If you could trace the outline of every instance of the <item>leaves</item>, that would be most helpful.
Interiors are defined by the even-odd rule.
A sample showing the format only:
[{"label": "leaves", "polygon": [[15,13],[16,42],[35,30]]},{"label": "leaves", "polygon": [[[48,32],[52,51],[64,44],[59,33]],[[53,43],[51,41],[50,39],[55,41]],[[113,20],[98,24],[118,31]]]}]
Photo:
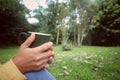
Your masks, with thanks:
[{"label": "leaves", "polygon": [[[7,0],[0,0],[0,26],[1,24],[0,28],[0,32],[3,34],[0,34],[1,39],[0,40],[0,45],[4,45],[4,46],[6,45],[17,44],[17,37],[19,33],[19,32],[23,31],[27,31],[29,28],[28,29],[29,25],[25,17],[25,14],[29,12],[29,10],[22,4],[21,4],[19,0],[9,0],[11,1]],[[28,25],[27,26],[27,27],[24,26]]]},{"label": "leaves", "polygon": [[64,76],[68,76],[69,74],[68,70],[70,70],[66,67],[68,66],[62,66],[63,72],[58,75]]}]

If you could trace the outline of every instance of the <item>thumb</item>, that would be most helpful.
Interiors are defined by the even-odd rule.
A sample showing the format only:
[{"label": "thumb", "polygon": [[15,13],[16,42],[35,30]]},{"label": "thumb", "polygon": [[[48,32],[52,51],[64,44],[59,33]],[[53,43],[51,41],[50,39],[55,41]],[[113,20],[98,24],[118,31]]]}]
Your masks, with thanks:
[{"label": "thumb", "polygon": [[26,48],[30,46],[35,39],[35,35],[36,34],[32,33],[31,34],[27,39],[22,45],[25,49]]}]

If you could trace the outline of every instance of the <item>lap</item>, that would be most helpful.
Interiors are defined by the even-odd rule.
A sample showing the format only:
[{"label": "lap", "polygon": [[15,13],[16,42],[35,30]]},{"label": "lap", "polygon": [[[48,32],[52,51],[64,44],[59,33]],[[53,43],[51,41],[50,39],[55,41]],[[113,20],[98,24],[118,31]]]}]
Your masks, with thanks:
[{"label": "lap", "polygon": [[34,72],[31,72],[25,73],[25,75],[27,78],[27,80],[56,80],[46,69],[42,69],[42,70]]}]

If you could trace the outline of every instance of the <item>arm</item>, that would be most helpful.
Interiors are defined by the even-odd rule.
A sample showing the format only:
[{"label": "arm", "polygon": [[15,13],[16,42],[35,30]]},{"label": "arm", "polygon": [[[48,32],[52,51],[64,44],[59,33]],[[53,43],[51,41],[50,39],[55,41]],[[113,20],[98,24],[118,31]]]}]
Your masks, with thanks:
[{"label": "arm", "polygon": [[24,75],[21,73],[13,62],[12,60],[8,61],[6,64],[0,65],[0,80],[25,80],[26,79]]}]

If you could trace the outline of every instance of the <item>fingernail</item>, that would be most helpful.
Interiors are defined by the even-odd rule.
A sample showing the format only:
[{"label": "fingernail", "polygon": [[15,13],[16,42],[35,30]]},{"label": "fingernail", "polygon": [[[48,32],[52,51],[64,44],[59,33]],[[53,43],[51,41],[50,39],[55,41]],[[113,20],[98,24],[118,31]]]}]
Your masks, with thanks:
[{"label": "fingernail", "polygon": [[53,45],[53,43],[51,42],[48,43],[51,45]]},{"label": "fingernail", "polygon": [[52,56],[48,59],[52,60],[54,58]]}]

